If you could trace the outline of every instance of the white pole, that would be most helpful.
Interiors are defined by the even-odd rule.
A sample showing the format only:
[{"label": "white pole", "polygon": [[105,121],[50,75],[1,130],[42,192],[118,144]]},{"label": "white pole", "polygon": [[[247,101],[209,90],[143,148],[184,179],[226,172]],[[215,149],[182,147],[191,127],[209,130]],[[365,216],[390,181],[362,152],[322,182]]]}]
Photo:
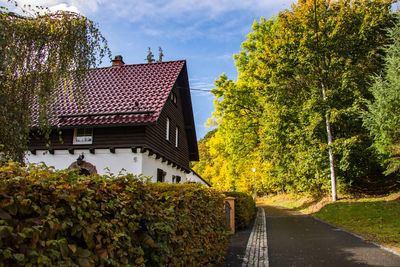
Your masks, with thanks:
[{"label": "white pole", "polygon": [[[334,203],[337,199],[336,178],[335,173],[334,160],[332,148],[332,135],[330,125],[330,116],[328,112],[330,111],[326,110],[326,125],[328,144],[329,160],[330,164],[331,182],[331,190],[332,200]],[[321,80],[321,85],[323,97],[323,99],[326,103],[327,100],[326,91],[324,83]]]},{"label": "white pole", "polygon": [[254,201],[256,202],[257,195],[256,182],[255,171],[256,173],[256,168],[252,168],[252,170],[254,178]]}]

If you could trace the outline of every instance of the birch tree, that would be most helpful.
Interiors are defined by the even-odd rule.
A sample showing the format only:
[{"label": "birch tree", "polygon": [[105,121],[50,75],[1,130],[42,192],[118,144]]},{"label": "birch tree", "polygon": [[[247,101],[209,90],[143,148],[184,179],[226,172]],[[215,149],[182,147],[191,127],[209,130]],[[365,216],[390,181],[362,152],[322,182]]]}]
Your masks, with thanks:
[{"label": "birch tree", "polygon": [[97,66],[105,55],[110,55],[105,38],[100,33],[95,23],[80,14],[68,12],[54,12],[41,8],[18,7],[17,1],[11,0],[7,2],[18,8],[19,12],[12,12],[4,6],[0,6],[0,152],[3,159],[21,160],[29,138],[29,130],[32,123],[32,101],[38,101],[38,114],[36,126],[43,128],[49,127],[48,121],[51,115],[50,106],[51,98],[60,80],[73,80],[78,83],[84,79],[88,69]]}]

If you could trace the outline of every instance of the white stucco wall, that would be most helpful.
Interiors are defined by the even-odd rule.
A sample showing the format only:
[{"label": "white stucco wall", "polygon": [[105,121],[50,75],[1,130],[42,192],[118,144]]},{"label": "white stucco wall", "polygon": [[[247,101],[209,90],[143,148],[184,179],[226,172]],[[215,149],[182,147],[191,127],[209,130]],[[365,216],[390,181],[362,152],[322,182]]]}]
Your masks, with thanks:
[{"label": "white stucco wall", "polygon": [[43,162],[48,166],[52,166],[56,169],[67,169],[72,163],[76,161],[79,155],[83,153],[85,157],[84,160],[96,167],[98,173],[102,175],[109,172],[117,174],[125,169],[127,173],[132,173],[136,175],[142,174],[143,176],[150,177],[152,182],[157,182],[157,169],[159,168],[166,172],[165,182],[172,183],[172,176],[181,176],[181,183],[187,181],[186,173],[176,168],[174,168],[166,162],[163,163],[161,159],[156,159],[155,155],[149,156],[148,152],[144,153],[134,153],[129,149],[115,149],[115,153],[111,153],[109,149],[96,149],[95,154],[91,154],[88,150],[83,150],[75,149],[74,154],[70,154],[67,150],[55,150],[53,155],[46,150],[37,150],[35,155],[29,152],[26,153],[26,162],[31,163],[38,163]]},{"label": "white stucco wall", "polygon": [[151,182],[157,182],[157,169],[159,168],[166,172],[165,181],[165,182],[172,183],[172,176],[180,176],[181,178],[181,183],[187,182],[186,181],[186,173],[185,173],[181,171],[176,168],[173,168],[172,165],[168,165],[167,162],[162,162],[161,158],[159,159],[155,159],[155,155],[149,157],[147,151],[145,154],[141,154],[143,155],[142,170],[143,175],[149,177],[153,177]]},{"label": "white stucco wall", "polygon": [[198,176],[195,172],[191,171],[188,175],[187,173],[187,181],[199,183],[204,185],[208,186],[203,180],[202,178]]},{"label": "white stucco wall", "polygon": [[57,169],[67,169],[72,163],[76,161],[79,155],[83,153],[85,157],[84,160],[96,166],[97,172],[102,175],[108,172],[105,168],[109,168],[111,173],[118,174],[123,168],[129,173],[140,174],[142,166],[141,163],[142,154],[133,154],[130,149],[115,149],[115,153],[111,153],[109,149],[96,149],[95,154],[91,154],[88,150],[82,150],[76,149],[72,155],[66,150],[55,150],[53,155],[44,150],[37,150],[35,156],[29,152],[26,155],[26,161],[30,163],[36,163],[43,162],[48,166],[53,166]]}]

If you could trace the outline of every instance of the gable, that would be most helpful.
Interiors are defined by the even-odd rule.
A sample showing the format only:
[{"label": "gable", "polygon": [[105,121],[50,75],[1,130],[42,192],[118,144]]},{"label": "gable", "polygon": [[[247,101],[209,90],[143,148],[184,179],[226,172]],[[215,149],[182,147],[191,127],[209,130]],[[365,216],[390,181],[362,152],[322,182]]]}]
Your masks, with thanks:
[{"label": "gable", "polygon": [[[89,71],[88,75],[79,86],[69,82],[64,82],[60,83],[55,97],[56,101],[53,105],[56,114],[53,120],[53,126],[63,127],[68,126],[87,126],[104,125],[127,124],[139,124],[152,123],[156,122],[163,106],[178,76],[185,65],[185,61],[171,61],[169,62],[117,66],[93,69]],[[38,109],[34,104],[33,110]],[[32,125],[36,125],[35,119]],[[79,94],[73,92],[79,91]]]},{"label": "gable", "polygon": [[199,155],[198,150],[196,133],[193,113],[189,83],[186,66],[182,71],[176,84],[178,90],[180,94],[184,120],[184,125],[185,123],[184,129],[186,133],[189,151],[189,157],[190,161],[199,161]]},{"label": "gable", "polygon": [[[193,115],[188,77],[185,60],[146,64],[124,65],[94,69],[90,70],[88,76],[78,87],[72,83],[61,83],[58,88],[56,99],[53,106],[54,111],[53,126],[63,128],[86,127],[98,127],[137,126],[155,124],[159,121],[161,112],[170,98],[171,89],[179,90],[181,109],[184,118],[184,122],[181,130],[186,132],[185,136],[187,140],[190,160],[198,160],[197,142]],[[79,97],[71,97],[71,92],[82,91]],[[33,126],[37,125],[34,117]]]}]

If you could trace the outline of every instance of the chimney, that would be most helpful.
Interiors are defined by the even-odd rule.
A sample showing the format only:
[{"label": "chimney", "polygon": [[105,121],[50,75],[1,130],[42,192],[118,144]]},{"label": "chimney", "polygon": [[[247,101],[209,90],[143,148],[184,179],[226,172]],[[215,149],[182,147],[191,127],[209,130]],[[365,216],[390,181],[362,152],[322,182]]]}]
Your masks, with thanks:
[{"label": "chimney", "polygon": [[125,64],[121,55],[117,55],[117,57],[116,55],[113,61],[112,59],[112,66],[124,66]]}]

